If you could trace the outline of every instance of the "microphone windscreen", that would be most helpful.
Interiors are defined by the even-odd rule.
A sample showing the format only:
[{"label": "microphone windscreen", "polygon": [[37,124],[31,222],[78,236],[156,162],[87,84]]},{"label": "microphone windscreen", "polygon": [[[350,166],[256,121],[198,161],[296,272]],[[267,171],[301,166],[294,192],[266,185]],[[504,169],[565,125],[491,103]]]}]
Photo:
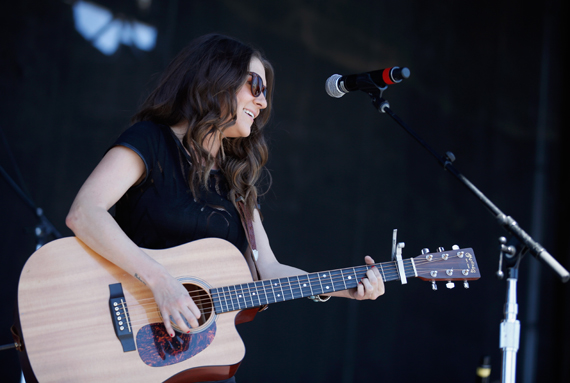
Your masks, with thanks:
[{"label": "microphone windscreen", "polygon": [[335,98],[339,98],[343,96],[346,92],[341,91],[338,85],[339,81],[342,76],[338,74],[334,74],[326,80],[325,87],[326,91],[328,95]]}]

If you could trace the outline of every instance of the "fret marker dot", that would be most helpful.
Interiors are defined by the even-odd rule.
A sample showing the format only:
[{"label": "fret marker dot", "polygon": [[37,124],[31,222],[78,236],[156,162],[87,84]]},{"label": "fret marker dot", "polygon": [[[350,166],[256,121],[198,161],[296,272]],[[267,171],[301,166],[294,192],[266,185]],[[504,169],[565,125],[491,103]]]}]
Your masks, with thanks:
[{"label": "fret marker dot", "polygon": [[242,295],[238,295],[239,298],[242,298]]},{"label": "fret marker dot", "polygon": [[326,286],[326,289],[329,289],[329,286]]},{"label": "fret marker dot", "polygon": [[257,294],[255,293],[251,294],[255,296]]},{"label": "fret marker dot", "polygon": [[348,276],[348,279],[352,279],[352,277],[350,276]]},{"label": "fret marker dot", "polygon": [[279,297],[282,295],[278,294],[276,295]]},{"label": "fret marker dot", "polygon": [[303,287],[306,287],[308,285],[304,284],[303,283]]}]

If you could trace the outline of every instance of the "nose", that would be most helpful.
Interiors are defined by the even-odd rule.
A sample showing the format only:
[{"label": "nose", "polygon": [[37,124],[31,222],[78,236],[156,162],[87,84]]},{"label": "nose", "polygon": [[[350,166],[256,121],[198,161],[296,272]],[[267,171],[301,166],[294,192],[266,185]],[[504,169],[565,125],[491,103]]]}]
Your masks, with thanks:
[{"label": "nose", "polygon": [[255,99],[255,104],[261,109],[265,109],[267,106],[267,100],[264,94],[262,93],[257,97]]}]

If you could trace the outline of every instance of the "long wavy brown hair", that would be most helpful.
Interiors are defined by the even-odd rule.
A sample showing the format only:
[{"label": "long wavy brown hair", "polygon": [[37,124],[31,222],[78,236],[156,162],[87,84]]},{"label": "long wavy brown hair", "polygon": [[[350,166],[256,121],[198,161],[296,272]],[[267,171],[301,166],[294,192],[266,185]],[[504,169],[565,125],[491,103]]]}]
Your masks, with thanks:
[{"label": "long wavy brown hair", "polygon": [[[268,150],[263,129],[271,114],[274,74],[271,64],[265,59],[260,51],[233,38],[217,34],[209,34],[196,39],[181,51],[168,66],[160,79],[157,87],[152,91],[132,118],[132,122],[147,121],[173,126],[183,121],[188,121],[188,130],[182,142],[191,155],[192,163],[188,183],[193,194],[198,197],[201,188],[206,188],[213,167],[217,163],[229,185],[229,199],[235,204],[239,197],[243,198],[247,209],[251,214],[257,205],[258,193],[257,185],[263,173],[268,171],[264,168],[268,158]],[[249,137],[227,138],[222,139],[222,147],[214,159],[204,145],[205,140],[210,134],[218,135],[237,121],[237,92],[245,83],[249,75],[249,65],[252,57],[257,57],[264,65],[267,83],[267,106],[254,121]]]}]

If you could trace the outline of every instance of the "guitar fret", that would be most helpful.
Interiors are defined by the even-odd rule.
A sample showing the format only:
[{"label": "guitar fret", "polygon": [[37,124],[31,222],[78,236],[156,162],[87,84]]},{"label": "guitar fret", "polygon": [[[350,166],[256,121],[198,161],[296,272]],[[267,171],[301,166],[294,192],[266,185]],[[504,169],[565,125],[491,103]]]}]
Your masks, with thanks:
[{"label": "guitar fret", "polygon": [[[323,293],[326,293],[334,291],[334,284],[330,273],[331,272],[327,273],[326,272],[321,274],[321,286],[323,286],[322,281],[325,280],[325,284],[324,286]],[[326,280],[328,280],[328,285]]]},{"label": "guitar fret", "polygon": [[247,286],[246,290],[248,295],[251,302],[251,307],[255,307],[255,304],[253,300],[253,295],[254,297],[255,293],[252,294],[252,292],[249,286],[249,284],[245,285]]},{"label": "guitar fret", "polygon": [[265,281],[264,282],[264,286],[269,286],[267,287],[271,288],[271,294],[273,298],[272,302],[270,303],[274,303],[277,302],[277,301],[274,288],[273,289],[272,282],[269,280]]},{"label": "guitar fret", "polygon": [[312,284],[310,276],[312,274],[308,274],[307,277],[307,281],[311,292],[311,296],[312,295],[314,296],[315,294],[312,287],[313,287]]},{"label": "guitar fret", "polygon": [[244,307],[247,308],[252,307],[249,302],[252,301],[251,293],[249,289],[247,284],[243,285],[244,284],[240,285],[244,302]]},{"label": "guitar fret", "polygon": [[[232,311],[233,307],[233,303],[231,295],[232,294],[228,295],[230,288],[231,287],[222,287],[220,290],[225,305],[224,312]],[[231,303],[231,308],[230,306]]]},{"label": "guitar fret", "polygon": [[292,299],[297,299],[302,297],[301,293],[301,289],[299,283],[299,282],[296,276],[292,276],[294,277],[289,277],[291,285],[292,293],[293,294]]},{"label": "guitar fret", "polygon": [[[309,296],[305,294],[304,288],[302,283],[301,282],[301,277],[300,279],[298,275],[297,278],[297,288],[299,291],[299,296],[296,298],[303,298]],[[307,287],[306,283],[305,286],[306,287]]]},{"label": "guitar fret", "polygon": [[273,280],[277,282],[272,282],[274,286],[275,287],[279,287],[279,288],[281,292],[277,292],[277,298],[280,298],[283,302],[284,300],[284,295],[282,285],[280,280]]},{"label": "guitar fret", "polygon": [[242,309],[247,307],[246,300],[243,292],[243,288],[242,285],[236,285],[232,287],[234,287],[235,295],[236,295],[237,307],[238,309]]},{"label": "guitar fret", "polygon": [[344,275],[344,272],[341,268],[340,273],[341,273],[341,277],[344,287],[344,289],[348,289],[346,282],[346,279]]},{"label": "guitar fret", "polygon": [[262,305],[261,300],[261,298],[259,290],[259,282],[254,282],[253,285],[255,286],[257,301],[258,299],[258,305],[260,306]]},{"label": "guitar fret", "polygon": [[[417,277],[417,274],[415,266],[413,259],[406,259],[408,260],[404,260],[404,266],[406,263],[406,261],[410,261],[408,262],[411,267],[411,268],[410,273],[409,276],[407,272],[406,270],[406,274],[407,277]],[[410,267],[405,267],[405,269],[408,270]]]},{"label": "guitar fret", "polygon": [[308,275],[299,275],[301,276],[297,276],[297,278],[299,282],[301,296],[299,297],[307,297],[313,295],[312,289],[310,284]]},{"label": "guitar fret", "polygon": [[247,307],[247,303],[245,294],[244,293],[243,285],[241,284],[239,285],[234,285],[233,288],[233,297],[232,302],[236,301],[235,302],[235,308],[239,310]]},{"label": "guitar fret", "polygon": [[353,266],[351,269],[350,267],[351,273],[348,277],[347,277],[350,282],[349,284],[350,284],[349,288],[353,288],[357,286],[358,282],[358,278],[356,274],[356,270]]},{"label": "guitar fret", "polygon": [[386,277],[386,281],[398,280],[399,279],[399,275],[396,262],[388,262],[383,264],[388,270],[388,277]]},{"label": "guitar fret", "polygon": [[344,289],[344,282],[342,274],[340,270],[333,270],[335,271],[330,271],[331,276],[333,283],[332,281],[333,287],[333,291],[339,291]]},{"label": "guitar fret", "polygon": [[367,266],[360,266],[358,267],[354,267],[353,269],[355,270],[356,286],[362,279],[362,278],[366,277]]},{"label": "guitar fret", "polygon": [[296,276],[297,281],[295,282],[296,284],[296,289],[298,289],[298,296],[295,297],[295,294],[293,299],[303,298],[303,294],[300,281],[299,278],[299,276]]},{"label": "guitar fret", "polygon": [[381,272],[383,279],[383,281],[387,281],[386,278],[384,271],[383,265],[381,263],[379,264]]},{"label": "guitar fret", "polygon": [[[237,294],[235,290],[236,287],[234,286],[229,286],[227,287],[228,295],[230,298],[230,303],[232,304],[232,308],[231,311],[233,311],[237,308],[236,307],[234,303],[234,296],[238,295]],[[236,302],[235,302],[238,306],[239,309],[239,300]],[[232,287],[233,289],[233,295],[232,292]],[[229,305],[228,308],[229,309]],[[227,310],[229,311],[231,310]]]},{"label": "guitar fret", "polygon": [[263,289],[263,296],[265,300],[266,301],[262,304],[268,304],[270,303],[265,286],[263,282],[264,281],[259,281],[255,283],[258,283]]},{"label": "guitar fret", "polygon": [[294,295],[293,289],[291,283],[291,281],[289,277],[287,277],[287,280],[289,284],[289,288],[291,292],[291,299],[294,299],[295,298]]},{"label": "guitar fret", "polygon": [[224,311],[230,311],[228,303],[226,294],[223,288],[222,287],[222,291],[225,305],[226,305],[226,310]]},{"label": "guitar fret", "polygon": [[[287,301],[292,299],[290,298],[286,298],[289,296],[289,290],[287,290],[285,283],[286,283],[285,280],[289,281],[289,278],[282,278],[280,279],[279,280],[279,285],[281,288],[281,292],[283,295],[283,301]],[[291,294],[291,298],[293,296],[293,294]]]},{"label": "guitar fret", "polygon": [[319,275],[317,274],[319,273],[314,273],[310,275],[315,277],[311,282],[312,287],[313,285],[313,291],[316,293],[312,295],[318,295],[324,292],[323,291],[323,290]]},{"label": "guitar fret", "polygon": [[225,292],[223,288],[220,290],[222,294],[221,297],[222,299],[223,297],[223,301],[222,303],[226,305],[225,310],[222,306],[222,310],[225,311],[230,311],[229,308]]},{"label": "guitar fret", "polygon": [[216,313],[220,313],[221,312],[221,308],[219,306],[219,300],[217,294],[217,289],[212,289],[211,291],[211,295],[213,300],[214,310]]}]

